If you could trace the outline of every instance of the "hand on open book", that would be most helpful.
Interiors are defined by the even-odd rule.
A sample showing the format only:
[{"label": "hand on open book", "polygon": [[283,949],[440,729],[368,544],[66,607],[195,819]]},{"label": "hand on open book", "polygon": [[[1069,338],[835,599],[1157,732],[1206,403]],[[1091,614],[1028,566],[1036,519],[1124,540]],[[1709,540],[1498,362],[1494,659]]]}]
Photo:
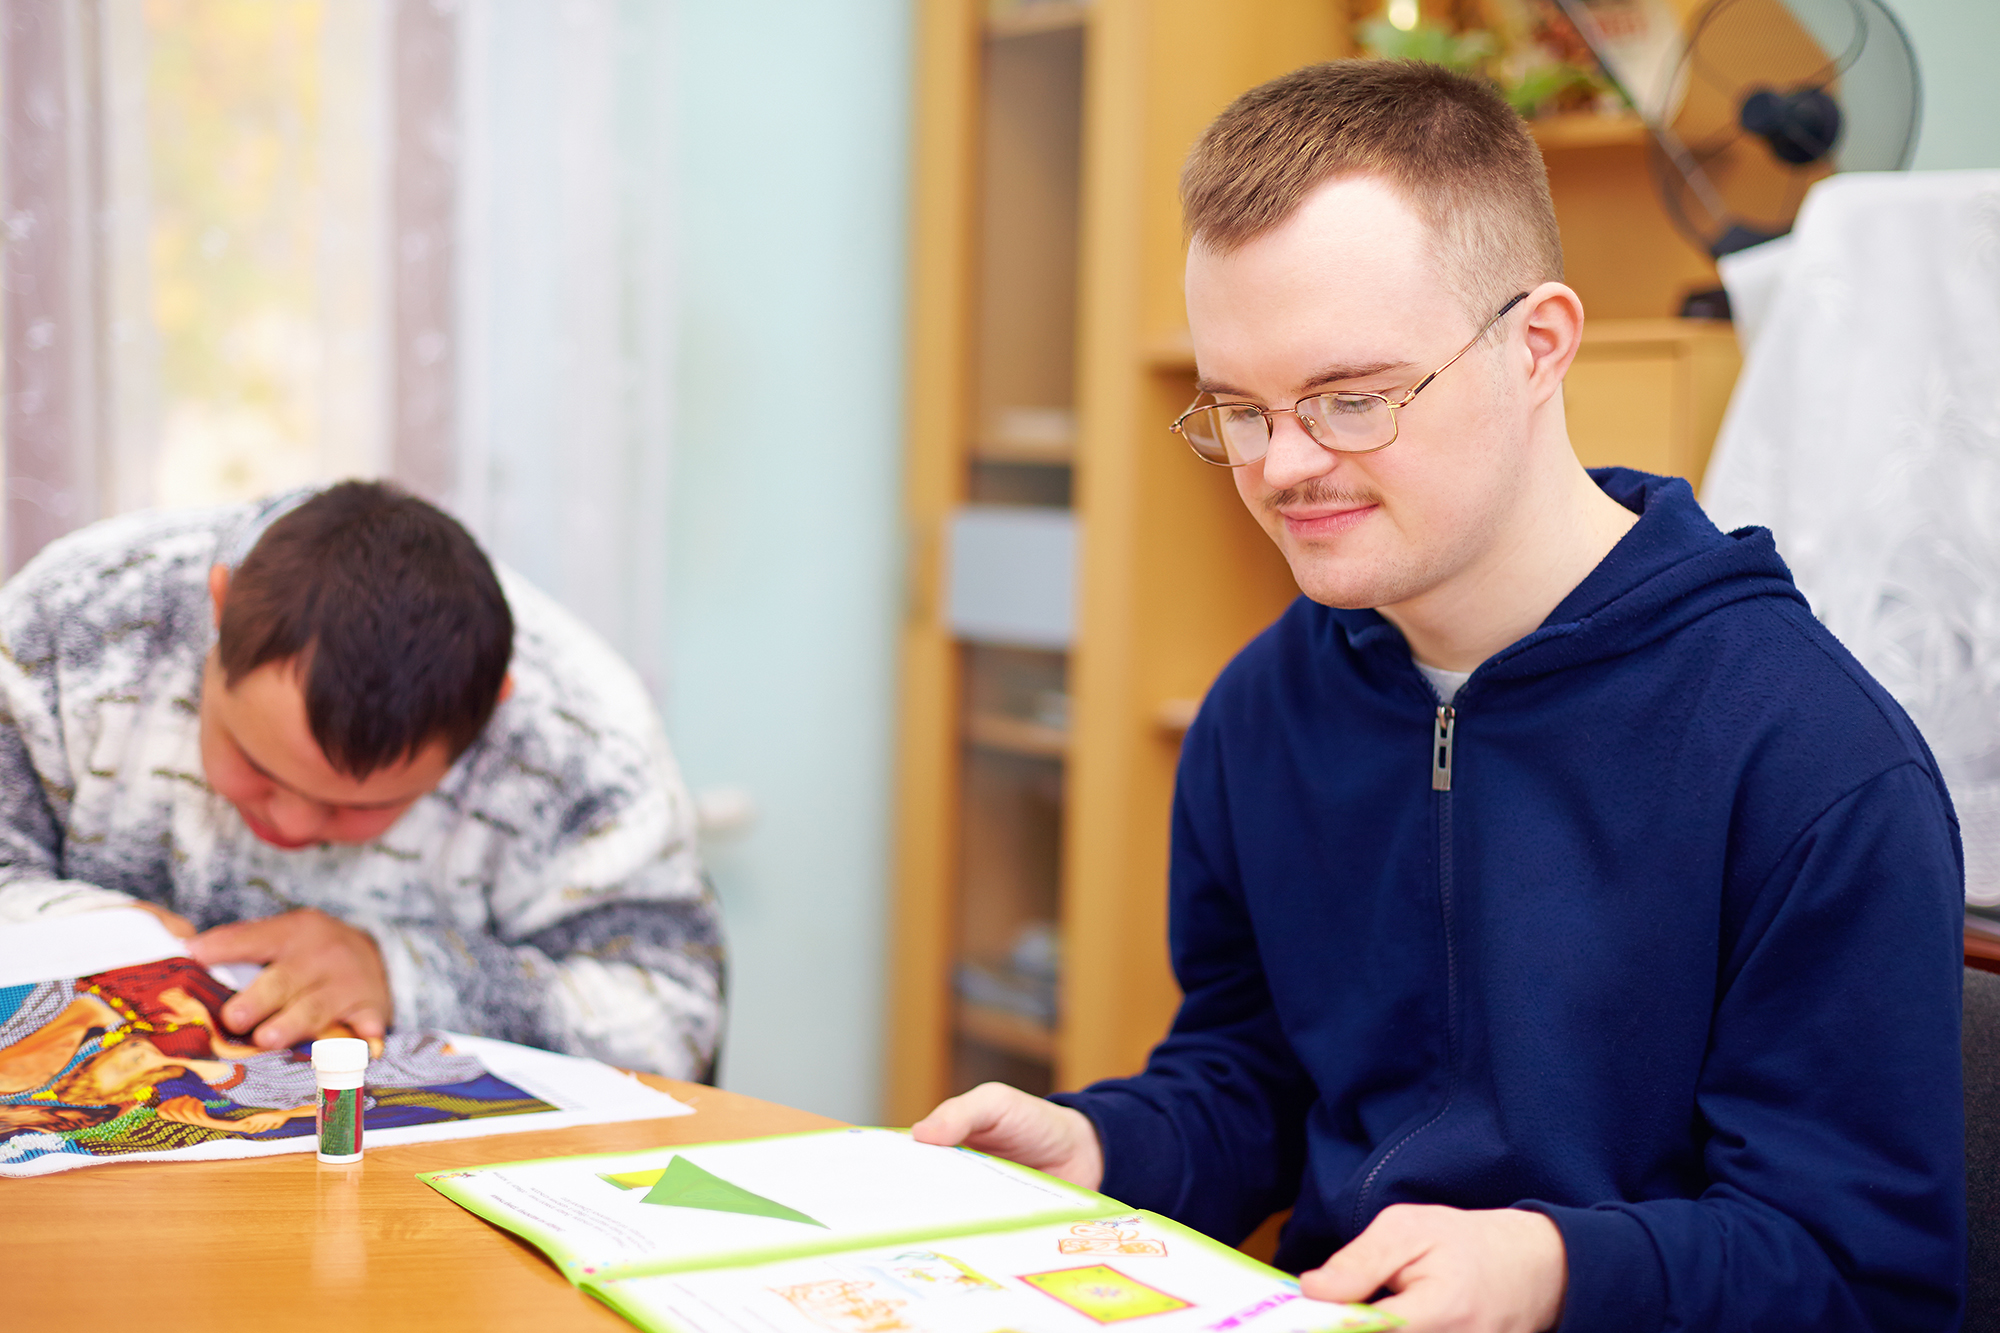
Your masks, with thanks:
[{"label": "hand on open book", "polygon": [[1407,1321],[1407,1333],[1534,1333],[1553,1328],[1560,1319],[1567,1282],[1566,1250],[1560,1231],[1546,1215],[1519,1209],[1463,1210],[1443,1206],[1402,1204],[1385,1208],[1361,1234],[1329,1258],[1322,1267],[1301,1275],[1301,1289],[1308,1298],[1336,1302],[1366,1302],[1384,1287],[1393,1294],[1373,1304]]},{"label": "hand on open book", "polygon": [[1003,1084],[990,1082],[943,1102],[911,1129],[918,1142],[944,1146],[964,1146],[1033,1167],[1088,1189],[1096,1189],[1103,1179],[1103,1156],[1095,1127],[1083,1114]]},{"label": "hand on open book", "polygon": [[392,1018],[392,1000],[378,946],[370,934],[315,909],[300,909],[273,917],[215,927],[189,941],[190,953],[205,966],[239,961],[266,964],[258,978],[224,1005],[222,1019],[234,1032],[252,1032],[254,1044],[270,1050],[318,1036],[336,1022],[346,1022],[361,1038],[381,1038]]}]

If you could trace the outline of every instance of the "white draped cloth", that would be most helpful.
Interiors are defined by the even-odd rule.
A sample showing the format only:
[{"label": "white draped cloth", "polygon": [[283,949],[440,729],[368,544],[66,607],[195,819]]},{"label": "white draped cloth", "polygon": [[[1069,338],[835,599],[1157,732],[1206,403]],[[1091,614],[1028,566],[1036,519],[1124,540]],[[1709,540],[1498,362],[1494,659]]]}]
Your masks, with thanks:
[{"label": "white draped cloth", "polygon": [[2000,906],[2000,171],[1835,175],[1810,192],[1791,237],[1724,260],[1722,276],[1736,306],[1746,359],[1702,489],[1703,504],[1719,526],[1767,525],[1817,615],[1910,713],[1938,758],[1958,813],[1965,841],[1968,901]]}]

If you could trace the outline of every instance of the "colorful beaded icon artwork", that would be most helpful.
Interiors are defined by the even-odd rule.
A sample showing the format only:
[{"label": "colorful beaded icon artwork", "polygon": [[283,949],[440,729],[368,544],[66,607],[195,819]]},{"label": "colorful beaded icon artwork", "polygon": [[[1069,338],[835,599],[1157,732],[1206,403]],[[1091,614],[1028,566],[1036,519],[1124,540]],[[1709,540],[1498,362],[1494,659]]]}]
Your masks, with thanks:
[{"label": "colorful beaded icon artwork", "polygon": [[[0,1168],[55,1154],[110,1157],[170,1151],[220,1139],[269,1140],[312,1136],[321,1099],[306,1045],[268,1052],[229,1032],[219,1016],[233,992],[188,958],[178,957],[66,980],[0,987]],[[456,1051],[439,1033],[399,1031],[370,1043],[371,1057],[361,1112],[365,1132],[437,1122],[553,1110],[553,1106],[494,1076],[475,1058]]]}]

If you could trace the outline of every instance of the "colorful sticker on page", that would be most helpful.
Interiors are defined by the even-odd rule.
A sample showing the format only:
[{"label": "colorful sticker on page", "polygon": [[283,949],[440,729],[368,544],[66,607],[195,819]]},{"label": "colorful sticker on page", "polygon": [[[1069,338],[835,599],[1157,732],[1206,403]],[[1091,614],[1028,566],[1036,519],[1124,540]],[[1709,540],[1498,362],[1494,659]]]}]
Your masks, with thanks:
[{"label": "colorful sticker on page", "polygon": [[1020,1275],[1020,1280],[1101,1325],[1191,1308],[1189,1303],[1101,1263],[1081,1267]]},{"label": "colorful sticker on page", "polygon": [[885,1247],[737,1267],[665,1275],[591,1280],[588,1288],[643,1327],[673,1333],[1040,1333],[1091,1333],[1112,1326],[1162,1333],[1357,1333],[1391,1327],[1396,1321],[1366,1307],[1327,1304],[1302,1298],[1296,1282],[1168,1220],[1141,1213],[1104,1224],[1157,1241],[1162,1253],[1124,1256],[1117,1261],[1050,1265],[1065,1238],[1075,1239],[1073,1223],[1045,1224],[941,1240],[919,1247]]},{"label": "colorful sticker on page", "polygon": [[1108,1221],[1096,1220],[1077,1224],[1058,1243],[1058,1251],[1064,1255],[1081,1254],[1113,1254],[1136,1257],[1164,1257],[1167,1253],[1165,1241],[1143,1234],[1135,1218],[1122,1221]]},{"label": "colorful sticker on page", "polygon": [[[221,1006],[234,993],[190,959],[173,957],[74,978],[0,987],[0,1175],[31,1174],[108,1158],[169,1154],[217,1143],[307,1139],[313,1134],[317,1088],[306,1045],[269,1052],[235,1040],[220,1021]],[[492,1075],[478,1059],[458,1052],[442,1035],[416,1029],[372,1042],[363,1121],[366,1131],[547,1111],[548,1103]]]}]

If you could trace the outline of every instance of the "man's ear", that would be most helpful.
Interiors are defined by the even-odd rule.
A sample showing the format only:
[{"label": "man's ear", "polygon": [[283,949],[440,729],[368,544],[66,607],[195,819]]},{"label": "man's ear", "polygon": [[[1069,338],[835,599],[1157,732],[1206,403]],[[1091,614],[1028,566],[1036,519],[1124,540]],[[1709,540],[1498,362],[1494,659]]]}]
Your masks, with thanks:
[{"label": "man's ear", "polygon": [[230,580],[230,571],[226,565],[218,563],[211,566],[208,577],[208,587],[211,597],[214,626],[219,629]]},{"label": "man's ear", "polygon": [[1523,336],[1527,354],[1528,390],[1531,401],[1538,405],[1553,397],[1559,390],[1563,379],[1580,346],[1584,315],[1580,300],[1572,289],[1559,282],[1546,282],[1534,288],[1524,302]]},{"label": "man's ear", "polygon": [[514,681],[510,671],[503,678],[496,700],[496,706],[507,701],[514,692]]}]

